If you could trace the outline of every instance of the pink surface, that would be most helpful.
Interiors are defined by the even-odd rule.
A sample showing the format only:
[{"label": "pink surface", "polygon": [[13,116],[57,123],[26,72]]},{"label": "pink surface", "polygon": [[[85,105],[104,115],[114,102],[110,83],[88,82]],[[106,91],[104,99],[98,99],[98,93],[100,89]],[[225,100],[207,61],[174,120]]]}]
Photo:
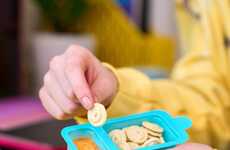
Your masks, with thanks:
[{"label": "pink surface", "polygon": [[40,101],[34,98],[28,97],[11,97],[13,98],[1,99],[0,102],[0,130],[7,130],[18,127],[39,122],[40,121],[50,119],[51,117],[44,109],[41,104]]},{"label": "pink surface", "polygon": [[46,144],[35,142],[30,140],[26,140],[21,138],[16,138],[8,135],[2,134],[0,134],[0,147],[4,147],[17,150],[53,150],[55,149],[50,146]]}]

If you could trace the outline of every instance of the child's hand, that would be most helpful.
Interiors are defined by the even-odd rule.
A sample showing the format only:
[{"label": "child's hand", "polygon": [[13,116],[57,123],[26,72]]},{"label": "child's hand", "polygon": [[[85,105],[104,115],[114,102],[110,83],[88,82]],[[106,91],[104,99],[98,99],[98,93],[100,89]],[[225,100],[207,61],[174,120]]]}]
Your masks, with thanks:
[{"label": "child's hand", "polygon": [[177,148],[169,149],[172,150],[215,150],[210,147],[206,145],[194,143],[186,143],[188,144],[184,144],[176,147]]},{"label": "child's hand", "polygon": [[76,115],[81,116],[85,115],[85,109],[89,109],[92,108],[94,102],[97,101],[104,104],[104,105],[108,105],[115,94],[117,89],[117,82],[116,78],[113,73],[102,65],[96,57],[87,50],[79,46],[75,45],[69,47],[64,54],[55,57],[50,61],[50,65],[49,70],[44,77],[44,84],[39,93],[40,98],[44,106],[49,113],[58,119],[65,119],[73,117]]}]

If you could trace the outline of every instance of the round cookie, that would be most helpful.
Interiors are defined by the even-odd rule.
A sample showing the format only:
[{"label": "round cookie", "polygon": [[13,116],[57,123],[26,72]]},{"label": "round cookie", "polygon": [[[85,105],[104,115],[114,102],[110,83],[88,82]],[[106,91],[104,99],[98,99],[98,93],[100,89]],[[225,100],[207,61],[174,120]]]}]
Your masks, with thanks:
[{"label": "round cookie", "polygon": [[132,142],[128,142],[129,145],[132,150],[136,149],[140,147],[137,143]]},{"label": "round cookie", "polygon": [[155,145],[156,144],[160,144],[160,139],[156,137],[151,137],[151,138],[144,142],[143,146],[142,144],[143,147],[148,146]]},{"label": "round cookie", "polygon": [[163,137],[160,137],[160,142],[161,144],[165,143],[165,141]]},{"label": "round cookie", "polygon": [[158,133],[143,127],[145,129],[146,129],[149,136],[157,137],[161,137],[163,135],[160,133]]},{"label": "round cookie", "polygon": [[114,129],[116,130],[112,130],[109,134],[109,135],[114,143],[118,144],[125,143],[127,138],[126,139],[126,135],[124,131],[119,129]]},{"label": "round cookie", "polygon": [[128,143],[122,143],[118,144],[118,145],[121,150],[133,150]]},{"label": "round cookie", "polygon": [[89,110],[87,114],[88,120],[93,126],[100,126],[104,124],[107,118],[107,113],[105,108],[104,105],[103,105],[99,103],[95,103],[93,108],[90,110]]},{"label": "round cookie", "polygon": [[163,127],[162,129],[159,125],[146,121],[145,120],[142,124],[142,126],[154,132],[161,133],[163,132]]},{"label": "round cookie", "polygon": [[144,143],[147,139],[148,138],[148,134],[146,130],[145,130],[141,127],[134,125],[135,126],[131,126],[125,129],[126,134],[128,139],[132,142],[139,144],[140,144]]}]

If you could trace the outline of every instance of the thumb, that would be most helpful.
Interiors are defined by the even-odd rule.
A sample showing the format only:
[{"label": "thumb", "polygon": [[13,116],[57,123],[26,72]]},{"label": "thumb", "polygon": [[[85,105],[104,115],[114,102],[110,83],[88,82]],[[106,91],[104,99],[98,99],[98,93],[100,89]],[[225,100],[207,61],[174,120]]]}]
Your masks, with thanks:
[{"label": "thumb", "polygon": [[68,71],[68,68],[66,71],[66,75],[71,84],[73,91],[78,100],[84,108],[88,110],[92,108],[93,106],[94,100],[93,100],[91,92],[88,84],[86,80],[84,71],[82,69],[78,68],[75,68]]}]

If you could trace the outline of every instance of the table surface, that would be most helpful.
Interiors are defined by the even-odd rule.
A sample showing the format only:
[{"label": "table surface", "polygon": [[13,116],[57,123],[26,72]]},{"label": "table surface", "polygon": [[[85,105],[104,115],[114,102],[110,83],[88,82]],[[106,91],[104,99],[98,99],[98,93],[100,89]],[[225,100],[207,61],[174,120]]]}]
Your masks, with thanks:
[{"label": "table surface", "polygon": [[43,143],[50,144],[56,146],[60,146],[65,145],[64,141],[60,135],[60,131],[63,127],[72,125],[77,123],[73,120],[63,121],[59,121],[54,119],[46,112],[38,99],[31,97],[12,97],[10,98],[0,99],[0,132],[17,138],[22,138],[26,140],[30,140]]},{"label": "table surface", "polygon": [[34,124],[41,121],[48,120],[52,118],[44,109],[41,104],[39,100],[35,98],[29,97],[13,97],[9,98],[5,98],[0,100],[0,131],[5,131],[17,128],[31,124]]}]

